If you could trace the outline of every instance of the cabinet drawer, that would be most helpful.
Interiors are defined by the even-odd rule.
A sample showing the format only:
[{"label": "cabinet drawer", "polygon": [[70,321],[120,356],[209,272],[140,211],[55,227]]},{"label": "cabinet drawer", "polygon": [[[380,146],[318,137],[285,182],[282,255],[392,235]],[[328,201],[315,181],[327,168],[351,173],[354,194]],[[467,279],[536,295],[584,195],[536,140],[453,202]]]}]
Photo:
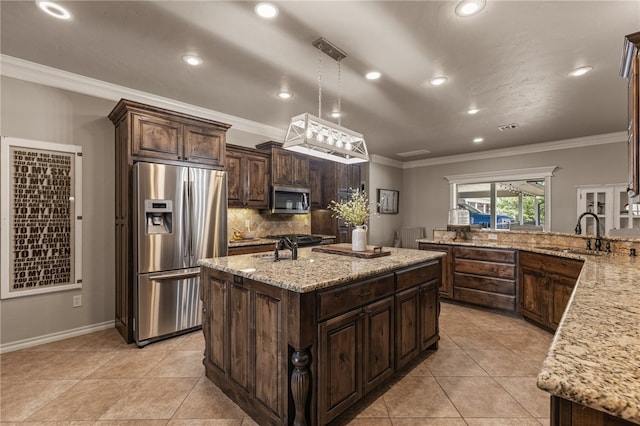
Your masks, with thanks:
[{"label": "cabinet drawer", "polygon": [[561,275],[570,278],[577,279],[583,266],[583,261],[574,259],[565,258],[557,256],[528,252],[521,253],[521,259],[520,263],[522,267],[525,267],[543,272]]},{"label": "cabinet drawer", "polygon": [[515,279],[516,269],[515,264],[505,264],[488,262],[475,260],[461,259],[456,258],[454,271],[457,272],[483,276],[506,279]]},{"label": "cabinet drawer", "polygon": [[363,281],[342,287],[336,288],[325,292],[319,293],[319,315],[321,320],[359,307],[383,297],[394,293],[394,274],[390,274]]},{"label": "cabinet drawer", "polygon": [[405,269],[396,273],[396,283],[398,291],[438,278],[441,272],[441,266],[440,262],[432,262],[432,263],[420,265],[416,267]]},{"label": "cabinet drawer", "polygon": [[516,291],[516,287],[515,280],[508,280],[488,277],[484,277],[460,273],[454,273],[454,285],[457,287],[461,287],[502,294],[514,296]]},{"label": "cabinet drawer", "polygon": [[506,263],[515,263],[516,259],[516,252],[513,250],[492,249],[484,248],[454,247],[453,252],[455,258],[476,259],[474,260],[490,261]]},{"label": "cabinet drawer", "polygon": [[475,304],[487,307],[501,309],[511,311],[515,311],[516,304],[516,300],[515,296],[511,296],[492,293],[471,289],[456,287],[454,287],[454,296],[456,300]]}]

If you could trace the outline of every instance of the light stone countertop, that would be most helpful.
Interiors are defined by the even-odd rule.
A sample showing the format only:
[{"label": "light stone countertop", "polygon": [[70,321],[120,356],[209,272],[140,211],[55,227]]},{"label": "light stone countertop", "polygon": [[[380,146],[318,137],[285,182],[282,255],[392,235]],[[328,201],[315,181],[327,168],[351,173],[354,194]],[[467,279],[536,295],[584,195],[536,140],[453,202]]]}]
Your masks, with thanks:
[{"label": "light stone countertop", "polygon": [[567,257],[585,259],[584,265],[570,300],[538,377],[537,384],[539,388],[557,396],[635,423],[640,424],[640,258],[626,255],[585,255],[540,249],[533,245],[511,242],[504,243],[436,241],[421,238],[420,242],[484,247],[511,248]]},{"label": "light stone countertop", "polygon": [[[199,265],[245,277],[254,280],[301,293],[309,292],[333,286],[380,274],[427,261],[438,259],[444,255],[440,252],[384,247],[382,251],[390,251],[391,255],[368,259],[323,253],[313,251],[309,248],[298,248],[298,259],[294,261],[287,258],[274,263],[270,253],[248,254],[198,260]],[[281,250],[281,256],[290,256],[289,250]],[[350,244],[342,244],[342,246],[350,247]]]}]

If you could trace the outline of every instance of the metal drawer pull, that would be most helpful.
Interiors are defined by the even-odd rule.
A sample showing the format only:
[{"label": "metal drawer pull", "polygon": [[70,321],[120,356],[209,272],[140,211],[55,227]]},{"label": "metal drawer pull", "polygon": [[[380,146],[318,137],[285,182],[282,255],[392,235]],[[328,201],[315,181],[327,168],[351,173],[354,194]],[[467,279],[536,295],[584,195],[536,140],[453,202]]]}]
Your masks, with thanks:
[{"label": "metal drawer pull", "polygon": [[371,292],[367,290],[365,291],[363,291],[359,293],[359,296],[362,297],[371,295]]}]

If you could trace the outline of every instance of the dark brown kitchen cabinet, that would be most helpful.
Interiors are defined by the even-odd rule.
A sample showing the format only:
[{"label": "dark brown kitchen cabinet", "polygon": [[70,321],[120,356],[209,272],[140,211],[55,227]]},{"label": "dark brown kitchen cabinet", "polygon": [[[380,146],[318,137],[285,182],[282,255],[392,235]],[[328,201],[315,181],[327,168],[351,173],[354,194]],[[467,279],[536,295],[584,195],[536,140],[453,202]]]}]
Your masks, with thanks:
[{"label": "dark brown kitchen cabinet", "polygon": [[439,289],[440,297],[449,299],[453,297],[452,273],[451,269],[452,247],[446,245],[420,242],[418,248],[423,250],[443,252],[447,255],[442,258],[442,267],[441,280]]},{"label": "dark brown kitchen cabinet", "polygon": [[625,39],[622,60],[621,73],[628,78],[628,183],[628,189],[630,197],[640,194],[640,31],[626,36]]},{"label": "dark brown kitchen cabinet", "polygon": [[601,411],[593,409],[572,401],[555,396],[551,396],[551,426],[632,426],[637,424],[613,416]]},{"label": "dark brown kitchen cabinet", "polygon": [[319,375],[323,387],[319,392],[319,408],[321,420],[320,424],[325,424],[338,415],[392,374],[394,370],[394,274],[389,274],[321,292],[318,296],[318,310],[321,319],[328,318],[319,324],[319,350],[320,354]]},{"label": "dark brown kitchen cabinet", "polygon": [[282,149],[282,144],[271,141],[260,144],[255,147],[259,150],[263,150],[271,155],[271,184],[274,185],[309,188],[309,157],[305,155]]},{"label": "dark brown kitchen cabinet", "polygon": [[512,311],[516,311],[516,272],[517,254],[516,250],[455,246],[452,251],[453,287],[454,299],[486,307]]},{"label": "dark brown kitchen cabinet", "polygon": [[249,399],[260,406],[261,412],[269,412],[270,423],[282,423],[286,417],[282,390],[287,388],[287,360],[286,344],[287,328],[285,302],[282,297],[283,292],[279,289],[249,280],[222,274],[202,274],[201,297],[203,304],[203,329],[205,336],[205,363],[210,367],[208,372],[229,378],[233,388],[232,392],[244,399]]},{"label": "dark brown kitchen cabinet", "polygon": [[126,109],[131,125],[131,154],[135,160],[160,162],[185,162],[219,168],[224,165],[225,136],[228,125],[179,114],[129,101],[123,100],[119,106],[123,109],[117,113],[124,114]]},{"label": "dark brown kitchen cabinet", "polygon": [[226,152],[225,167],[228,177],[228,203],[229,207],[241,207],[257,209],[269,209],[269,179],[270,173],[269,160],[268,156],[255,150],[236,146],[228,145]]},{"label": "dark brown kitchen cabinet", "polygon": [[412,360],[424,350],[437,344],[438,338],[438,322],[439,308],[438,291],[441,269],[440,261],[396,272],[396,287],[399,291],[396,296],[396,369],[400,368]]},{"label": "dark brown kitchen cabinet", "polygon": [[583,261],[574,259],[565,258],[524,251],[520,251],[519,284],[519,310],[524,317],[547,329],[553,330],[557,328],[568,302],[582,267]]},{"label": "dark brown kitchen cabinet", "polygon": [[320,382],[324,384],[319,395],[320,424],[325,424],[333,419],[395,372],[394,371],[393,348],[393,333],[394,315],[393,296],[378,301],[323,322],[319,326],[319,338],[320,362],[319,366]]},{"label": "dark brown kitchen cabinet", "polygon": [[132,207],[133,191],[132,172],[133,164],[140,161],[179,165],[192,165],[203,168],[222,169],[224,165],[226,132],[230,125],[135,102],[130,100],[121,99],[108,116],[115,126],[115,263],[115,327],[125,340],[129,343],[133,342],[133,284],[135,280],[132,261],[134,244],[132,232],[133,226]]}]

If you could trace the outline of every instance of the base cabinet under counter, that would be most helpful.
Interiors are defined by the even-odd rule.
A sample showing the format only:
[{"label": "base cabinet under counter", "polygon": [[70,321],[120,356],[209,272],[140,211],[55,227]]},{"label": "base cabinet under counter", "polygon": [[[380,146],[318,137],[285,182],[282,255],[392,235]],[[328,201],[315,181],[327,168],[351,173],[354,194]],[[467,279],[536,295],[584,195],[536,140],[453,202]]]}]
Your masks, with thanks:
[{"label": "base cabinet under counter", "polygon": [[596,410],[574,402],[552,395],[551,398],[551,426],[632,426],[637,424],[612,416],[604,412]]},{"label": "base cabinet under counter", "polygon": [[520,256],[519,279],[519,298],[518,303],[520,313],[526,318],[540,326],[553,331],[557,328],[559,324],[583,265],[583,260],[565,258],[537,253],[521,251]]},{"label": "base cabinet under counter", "polygon": [[[439,258],[379,275],[305,293],[297,292],[216,269],[201,266],[201,298],[203,302],[203,330],[205,337],[204,363],[207,377],[261,425],[324,425],[334,420],[355,403],[387,381],[397,370],[429,349],[437,348],[439,303],[438,294],[441,267]],[[402,363],[397,363],[397,353],[403,355]],[[408,305],[408,294],[415,295]],[[417,351],[408,351],[408,347],[416,347]]]}]

